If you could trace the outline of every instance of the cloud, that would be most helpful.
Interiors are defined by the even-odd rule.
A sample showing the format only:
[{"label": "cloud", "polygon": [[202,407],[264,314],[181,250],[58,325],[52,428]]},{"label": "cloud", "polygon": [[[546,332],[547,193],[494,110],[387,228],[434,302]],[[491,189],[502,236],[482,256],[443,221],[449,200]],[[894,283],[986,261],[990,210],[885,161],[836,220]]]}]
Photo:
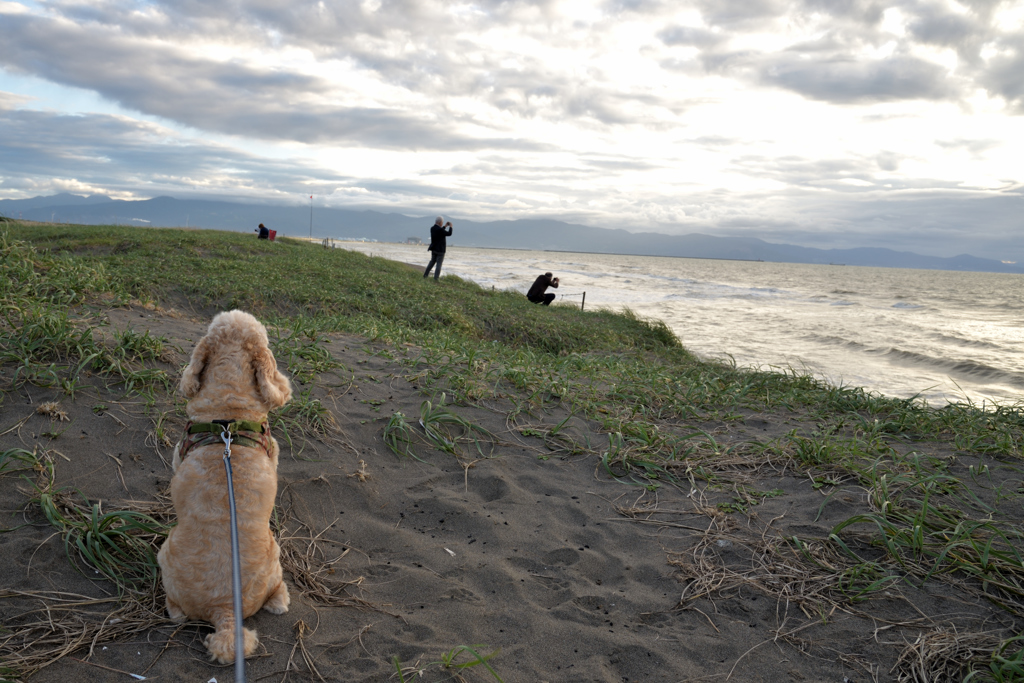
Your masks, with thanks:
[{"label": "cloud", "polygon": [[[58,83],[95,92],[127,109],[201,130],[265,140],[292,141],[309,145],[367,146],[386,149],[449,150],[515,149],[540,151],[551,146],[519,137],[501,117],[502,113],[554,121],[581,119],[600,125],[628,125],[651,120],[650,108],[661,103],[655,98],[622,91],[604,78],[581,81],[543,58],[525,53],[516,55],[517,66],[508,66],[509,52],[493,51],[468,29],[494,30],[492,22],[546,8],[493,2],[481,16],[457,21],[414,3],[385,3],[374,13],[352,3],[301,3],[294,5],[242,2],[233,5],[153,4],[148,12],[124,12],[120,4],[64,5],[68,21],[27,14],[6,17],[10,37],[0,55],[0,65]],[[477,98],[491,106],[492,113],[468,114],[441,104],[424,105],[424,98],[449,98],[463,96]],[[379,92],[363,92],[336,78],[301,53],[306,49]],[[271,50],[291,50],[295,61],[268,65],[259,58],[264,46]],[[202,49],[206,40],[221,42],[229,51]],[[451,43],[474,57],[469,61]]]},{"label": "cloud", "polygon": [[991,58],[988,62],[986,70],[981,78],[982,83],[992,92],[1004,98],[1017,114],[1024,114],[1024,35],[1017,35],[998,42],[998,53]]},{"label": "cloud", "polygon": [[770,21],[778,18],[785,14],[786,4],[778,0],[698,0],[694,4],[700,11],[703,18],[709,25],[727,27],[738,30],[743,29],[763,28],[766,21]]},{"label": "cloud", "polygon": [[1002,142],[994,139],[980,139],[958,138],[947,140],[936,140],[936,145],[948,150],[963,150],[967,151],[973,155],[979,155],[987,151],[998,147]]},{"label": "cloud", "polygon": [[[995,0],[899,0],[611,0],[596,2],[489,0],[464,4],[411,0],[233,0],[224,3],[199,0],[49,0],[0,5],[5,38],[0,61],[0,118],[0,196],[70,187],[138,196],[208,194],[281,199],[312,193],[335,205],[456,213],[477,218],[547,216],[621,228],[803,236],[823,241],[896,240],[934,230],[936,250],[976,233],[1013,235],[1015,229],[999,211],[1019,210],[1019,203],[994,201],[1021,191],[980,192],[981,188],[1021,182],[1015,161],[1024,151],[1024,35],[1009,3]],[[989,223],[971,224],[969,206]]]},{"label": "cloud", "polygon": [[921,42],[943,46],[956,47],[969,43],[974,43],[980,29],[974,16],[945,12],[933,7],[922,8],[919,15],[909,22],[908,29],[917,40]]},{"label": "cloud", "polygon": [[796,55],[784,55],[761,68],[759,75],[760,82],[789,89],[811,98],[838,103],[853,103],[916,99],[936,100],[952,98],[958,90],[947,77],[945,69],[932,63],[909,56],[901,56],[869,61],[839,57],[822,60],[808,60]]},{"label": "cloud", "polygon": [[[295,196],[333,197],[342,203],[396,208],[421,205],[452,194],[448,175],[426,173],[422,180],[400,179],[387,180],[346,175],[301,158],[271,159],[220,144],[191,140],[168,128],[119,116],[101,115],[73,115],[0,107],[0,197],[7,190],[26,188],[29,194],[46,194],[61,191],[93,192],[119,196],[176,196],[221,195],[260,200],[293,201]],[[537,176],[537,168],[527,164],[515,165],[500,157],[474,171],[498,177],[512,175]],[[479,198],[484,205],[505,203],[508,195],[481,193]],[[546,169],[545,177],[563,180],[580,171]]]},{"label": "cloud", "polygon": [[805,0],[802,7],[807,11],[827,15],[830,21],[837,19],[848,21],[866,28],[876,28],[883,16],[887,4],[873,0]]},{"label": "cloud", "polygon": [[894,172],[898,170],[904,155],[902,155],[888,151],[880,151],[875,158],[879,168],[884,171]]},{"label": "cloud", "polygon": [[687,46],[703,48],[714,47],[726,40],[726,36],[714,32],[710,30],[698,27],[682,26],[670,26],[657,33],[657,37],[665,44],[669,46]]},{"label": "cloud", "polygon": [[[1013,229],[1014,213],[1024,211],[1024,197],[975,193],[952,194],[924,191],[891,196],[865,196],[829,204],[831,226],[820,228],[810,221],[772,226],[759,230],[759,235],[765,240],[825,248],[851,248],[869,245],[945,257],[966,253],[995,259],[1024,260],[1024,246],[1006,243],[1006,234]],[[811,215],[819,214],[816,208]]]},{"label": "cloud", "polygon": [[[869,0],[805,0],[793,3],[780,0],[726,1],[699,0],[695,4],[707,26],[670,24],[654,34],[668,48],[687,48],[698,51],[696,57],[683,58],[670,52],[660,61],[664,69],[698,76],[698,63],[705,73],[740,79],[759,85],[787,89],[812,99],[838,104],[857,104],[914,100],[961,102],[980,88],[1005,99],[1019,114],[1024,112],[1024,37],[1019,29],[1008,34],[998,21],[999,1],[968,2],[969,12],[953,12],[944,4],[922,0],[911,0],[895,6]],[[771,42],[778,44],[778,37],[792,33],[794,39],[773,49],[765,49],[765,36],[772,36]],[[954,50],[959,60],[952,63],[940,53],[942,49]],[[995,54],[982,59],[985,49]]]},{"label": "cloud", "polygon": [[34,98],[27,96],[8,92],[0,91],[0,109],[10,109],[30,103]]},{"label": "cloud", "polygon": [[[542,148],[531,142],[489,133],[475,135],[451,129],[436,109],[416,110],[332,103],[332,86],[325,78],[277,68],[262,68],[232,60],[214,60],[167,41],[143,42],[137,37],[126,37],[109,27],[79,26],[26,15],[8,16],[9,37],[0,53],[0,63],[19,71],[28,72],[59,83],[96,92],[130,110],[174,121],[197,129],[269,140],[287,140],[310,144],[330,144],[401,149],[427,149]],[[611,109],[596,100],[582,109],[613,117]]]},{"label": "cloud", "polygon": [[[156,2],[130,12],[119,0],[96,3],[55,3],[63,17],[8,14],[9,35],[0,63],[56,82],[94,91],[130,109],[199,129],[271,140],[291,140],[305,144],[372,145],[386,148],[463,149],[508,148],[509,129],[500,114],[551,121],[578,119],[604,125],[664,125],[651,107],[675,110],[671,98],[623,88],[594,66],[583,81],[557,57],[583,48],[598,52],[619,17],[671,16],[672,5],[658,2],[606,3],[605,15],[583,31],[559,3],[489,2],[458,8],[401,0],[375,3],[323,2],[270,3],[240,0],[232,3]],[[699,62],[706,71],[797,92],[806,97],[841,104],[910,99],[955,99],[971,87],[950,80],[945,67],[911,54],[907,45],[889,58],[864,58],[862,48],[887,40],[878,27],[882,5],[873,2],[808,0],[797,5],[779,0],[699,0],[693,4],[708,27],[668,23],[652,33],[668,49],[699,49],[698,63],[665,55],[663,67],[688,74]],[[940,45],[970,36],[975,43],[983,37],[977,18],[944,14],[930,5],[911,4],[911,38]],[[757,35],[790,20],[828,28],[816,41],[796,41],[786,49],[773,51],[727,47],[746,35]],[[1015,102],[1019,95],[1018,63],[998,63],[983,82]],[[487,102],[493,112],[458,113],[443,106],[411,106],[416,100],[468,97]],[[381,92],[371,94],[340,82],[317,65],[330,64],[364,84],[375,83]],[[265,49],[286,57],[270,65],[258,56]],[[223,46],[213,51],[202,48],[210,41]]]},{"label": "cloud", "polygon": [[305,165],[277,160],[272,161],[215,144],[199,144],[182,139],[172,131],[155,125],[109,115],[65,115],[46,112],[0,108],[0,176],[5,178],[2,186],[7,186],[11,177],[31,177],[36,185],[44,186],[51,178],[54,182],[83,181],[103,192],[150,192],[152,196],[174,192],[190,194],[209,184],[215,185],[220,192],[233,191],[254,196],[272,190],[283,195],[302,191],[307,182],[348,181],[347,177],[319,170],[315,173]]}]

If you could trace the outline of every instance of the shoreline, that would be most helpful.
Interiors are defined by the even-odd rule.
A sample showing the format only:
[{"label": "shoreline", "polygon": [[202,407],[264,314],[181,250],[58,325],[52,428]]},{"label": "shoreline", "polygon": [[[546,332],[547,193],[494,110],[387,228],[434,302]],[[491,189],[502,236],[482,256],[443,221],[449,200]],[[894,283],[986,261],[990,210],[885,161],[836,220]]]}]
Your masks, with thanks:
[{"label": "shoreline", "polygon": [[[475,249],[509,251],[527,251],[608,256],[630,256],[647,258],[700,260],[752,263],[765,263],[810,266],[828,266],[852,268],[873,268],[887,270],[899,270],[950,273],[973,273],[989,275],[1021,276],[1024,272],[960,269],[953,270],[940,268],[926,267],[852,264],[831,262],[783,261],[723,257],[689,256],[641,253],[597,252],[580,250],[532,249],[518,247],[502,247],[467,245],[462,245],[452,241],[448,246]],[[339,242],[349,242],[373,244],[409,245],[405,242],[369,241],[369,239],[329,237],[314,238],[311,241],[320,241],[324,239],[332,239]],[[310,241],[309,237],[295,237],[291,238]]]},{"label": "shoreline", "polygon": [[[807,284],[787,284],[795,290],[778,301],[757,302],[763,293],[749,282],[766,282],[761,289],[783,286],[773,283],[783,277],[760,279],[761,268],[699,267],[701,260],[696,258],[684,273],[691,283],[682,288],[669,283],[664,290],[636,289],[640,297],[671,293],[666,302],[630,304],[628,295],[612,292],[615,301],[607,302],[600,288],[610,286],[585,275],[602,262],[579,259],[586,284],[573,284],[574,297],[564,299],[565,303],[578,305],[580,293],[587,291],[587,310],[619,310],[626,306],[642,316],[667,323],[686,346],[706,360],[730,363],[736,358],[743,368],[774,368],[781,373],[794,371],[808,374],[833,384],[863,386],[882,395],[906,399],[921,396],[931,405],[940,407],[946,403],[970,400],[984,406],[1013,405],[1024,399],[1017,384],[1024,375],[1024,369],[1014,370],[1021,361],[1016,351],[1001,360],[984,357],[995,351],[974,352],[947,340],[920,347],[917,342],[928,343],[932,336],[945,334],[949,340],[958,338],[945,325],[924,319],[914,322],[895,340],[880,337],[880,333],[859,333],[855,321],[866,315],[885,320],[894,332],[900,332],[902,319],[915,316],[916,307],[902,307],[892,314],[878,302],[856,298],[865,278],[872,277],[859,268],[843,267],[841,281],[861,284],[833,285],[827,270],[805,271],[800,263],[795,270],[773,269],[775,273],[807,274]],[[518,249],[496,259],[496,270],[488,272],[476,261],[492,258],[483,252],[462,275],[483,287],[497,286],[524,292],[531,282],[514,276],[517,254],[530,253],[539,259],[576,253]],[[727,339],[720,328],[730,325],[743,334],[746,315],[778,326],[793,323],[781,332],[795,338],[794,346],[754,337],[750,341]],[[408,256],[405,243],[365,244],[351,241],[337,244],[341,248],[394,261]],[[831,322],[837,325],[834,335],[856,348],[847,354],[836,340],[815,342],[812,337],[824,335],[818,328]],[[811,324],[803,309],[811,302],[827,307],[829,291],[838,287],[843,291],[835,295],[834,309],[822,308]],[[731,282],[729,272],[741,273],[733,298],[721,298],[713,284]],[[652,261],[647,263],[655,277],[666,277],[675,272]],[[612,265],[608,274],[630,279],[633,272]],[[816,299],[798,292],[802,288],[827,294]],[[446,268],[459,270],[457,251]],[[977,343],[993,349],[991,339],[977,339]],[[848,309],[842,305],[850,294],[855,305]],[[914,287],[916,280],[905,278],[904,287]],[[746,297],[755,301],[750,307],[743,303]],[[900,306],[906,297],[897,297]],[[713,319],[717,324],[704,324]]]},{"label": "shoreline", "polygon": [[[604,252],[575,251],[550,249],[533,249],[510,247],[495,247],[468,245],[463,245],[453,242],[447,245],[451,248],[461,247],[468,249],[477,249],[501,251],[514,251],[552,253],[617,256],[634,256],[648,258],[672,258],[702,260],[751,262],[767,262],[761,259],[748,259],[690,256],[670,256],[654,254]],[[366,244],[381,244],[403,246],[417,246],[406,242],[393,242],[371,241],[356,239],[334,238],[312,238],[314,242],[329,239],[339,242],[348,242]],[[820,264],[802,264],[806,265],[822,265]],[[310,242],[310,238],[302,238]]]}]

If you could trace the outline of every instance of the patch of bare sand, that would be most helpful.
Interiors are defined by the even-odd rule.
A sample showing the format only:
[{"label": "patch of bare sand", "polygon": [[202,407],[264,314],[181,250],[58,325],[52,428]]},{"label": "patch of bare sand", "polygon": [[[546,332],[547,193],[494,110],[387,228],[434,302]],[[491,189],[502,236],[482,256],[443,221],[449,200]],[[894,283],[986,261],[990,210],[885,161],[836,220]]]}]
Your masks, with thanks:
[{"label": "patch of bare sand", "polygon": [[[260,633],[261,651],[247,663],[250,680],[396,681],[393,659],[427,668],[422,681],[450,680],[451,672],[430,664],[457,645],[481,645],[483,654],[501,648],[490,662],[504,681],[894,681],[891,671],[906,644],[938,627],[1001,625],[996,612],[937,580],[920,589],[897,585],[864,605],[836,605],[833,594],[821,590],[782,540],[788,536],[823,539],[836,522],[866,509],[864,492],[851,485],[823,490],[789,465],[736,456],[721,467],[759,491],[780,491],[741,513],[723,514],[716,505],[735,499],[735,487],[662,487],[655,492],[611,480],[592,455],[567,456],[509,427],[504,405],[453,407],[454,412],[498,435],[492,457],[474,461],[420,448],[426,462],[397,458],[382,441],[383,424],[396,410],[415,417],[425,396],[407,368],[358,338],[337,336],[328,348],[344,365],[337,378],[312,389],[336,420],[338,429],[318,440],[275,434],[281,443],[279,509],[293,605],[285,616],[260,613],[246,622]],[[0,619],[16,633],[32,621],[41,625],[24,639],[61,635],[62,605],[73,602],[68,630],[88,635],[32,677],[31,681],[124,681],[131,673],[165,681],[231,680],[233,670],[209,663],[201,640],[212,629],[206,624],[176,625],[165,619],[159,594],[143,628],[119,631],[109,618],[116,606],[111,584],[75,572],[55,531],[28,501],[28,483],[12,475],[0,477],[1,527],[16,529],[0,534]],[[124,398],[95,378],[71,400],[57,391],[29,386],[6,393],[0,411],[0,449],[36,449],[54,460],[57,487],[72,487],[111,510],[130,501],[155,501],[168,488],[170,451],[185,422],[180,399],[149,407],[143,398]],[[111,324],[167,337],[181,352],[164,360],[174,378],[209,321],[134,309],[110,312]],[[743,422],[697,424],[725,444],[780,435],[801,425],[799,416],[782,411],[749,415]],[[563,430],[598,453],[607,449],[608,437],[595,423],[574,416]],[[569,414],[554,403],[536,407],[531,422],[555,426]],[[36,412],[47,401],[58,402],[69,420]],[[480,666],[461,672],[467,680],[494,680]]]}]

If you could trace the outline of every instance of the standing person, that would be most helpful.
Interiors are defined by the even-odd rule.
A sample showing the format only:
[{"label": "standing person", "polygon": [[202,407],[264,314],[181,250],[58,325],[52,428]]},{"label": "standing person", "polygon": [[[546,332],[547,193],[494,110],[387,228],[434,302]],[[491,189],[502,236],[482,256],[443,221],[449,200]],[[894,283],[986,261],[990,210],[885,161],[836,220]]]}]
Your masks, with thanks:
[{"label": "standing person", "polygon": [[269,229],[264,226],[261,222],[258,227],[255,231],[259,232],[258,239],[269,239]]},{"label": "standing person", "polygon": [[430,232],[431,236],[431,242],[427,250],[433,254],[424,273],[423,277],[427,278],[432,268],[436,265],[434,275],[435,281],[439,278],[441,267],[445,256],[446,248],[446,237],[452,235],[453,229],[450,221],[444,224],[443,217],[439,216],[435,219],[435,223],[431,228]]},{"label": "standing person", "polygon": [[536,304],[550,305],[556,296],[554,293],[544,293],[549,286],[555,288],[559,288],[559,278],[553,277],[551,271],[537,277],[527,294],[528,300]]}]

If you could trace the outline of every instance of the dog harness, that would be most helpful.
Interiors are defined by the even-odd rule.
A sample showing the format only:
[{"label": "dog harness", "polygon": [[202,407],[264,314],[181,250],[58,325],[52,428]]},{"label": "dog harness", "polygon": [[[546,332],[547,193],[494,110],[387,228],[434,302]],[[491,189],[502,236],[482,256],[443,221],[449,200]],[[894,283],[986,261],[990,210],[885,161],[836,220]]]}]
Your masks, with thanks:
[{"label": "dog harness", "polygon": [[186,425],[182,445],[179,451],[179,458],[184,459],[188,452],[194,448],[215,443],[229,443],[221,436],[227,432],[231,444],[263,449],[269,456],[270,450],[270,441],[269,426],[266,421],[259,423],[251,421],[215,420],[207,423],[194,423],[189,421]]}]

